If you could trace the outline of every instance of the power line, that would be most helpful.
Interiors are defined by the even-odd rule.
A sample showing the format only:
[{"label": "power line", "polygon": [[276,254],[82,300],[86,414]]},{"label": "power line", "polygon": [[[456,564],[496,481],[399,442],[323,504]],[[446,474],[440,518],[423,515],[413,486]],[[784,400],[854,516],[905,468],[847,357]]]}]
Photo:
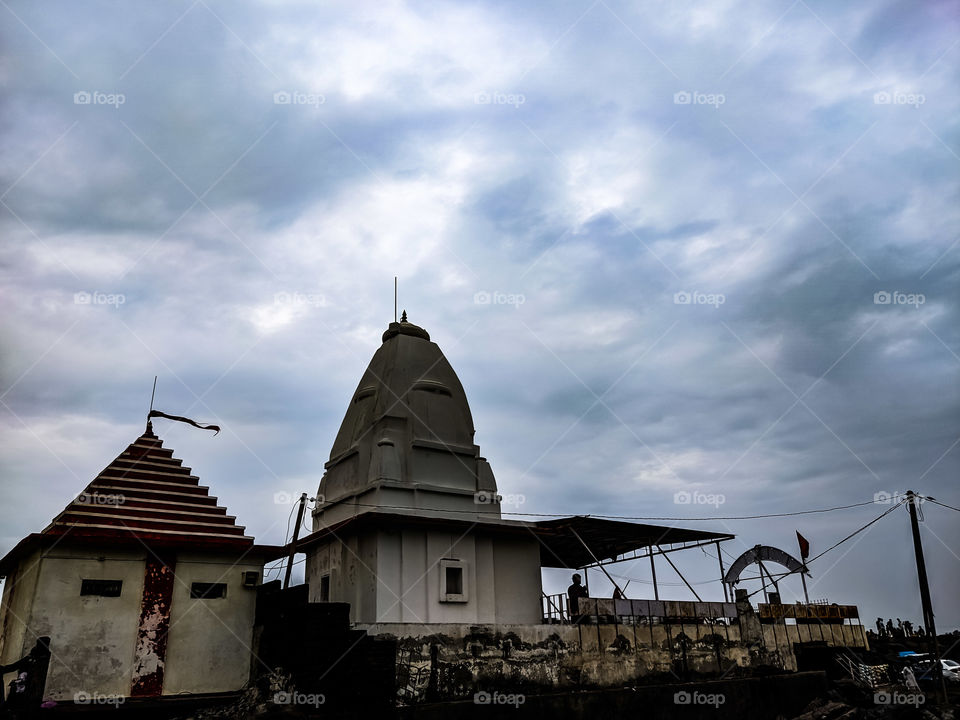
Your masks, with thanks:
[{"label": "power line", "polygon": [[[735,516],[694,517],[642,516],[626,516],[591,514],[579,515],[578,517],[617,520],[661,521],[679,521],[684,522],[763,519],[794,516],[830,512],[876,504],[875,499],[869,501],[825,508],[781,513]],[[502,515],[553,518],[557,519],[571,516],[563,514],[515,512],[501,512]],[[394,509],[411,510],[410,506],[399,506],[359,503],[348,503],[352,507],[366,507],[384,509]],[[480,510],[470,510],[438,509],[433,512],[458,513],[476,515]]]},{"label": "power line", "polygon": [[907,500],[902,500],[868,523],[836,543],[834,545],[807,561],[808,564],[813,562],[869,527],[905,503]]},{"label": "power line", "polygon": [[954,507],[945,503],[943,503],[930,497],[918,496],[924,502],[930,502],[955,511],[960,512],[960,508]]},{"label": "power line", "polygon": [[[848,540],[852,538],[895,510],[907,501],[903,499],[863,526],[848,535],[830,547],[804,563],[804,567],[812,563]],[[767,585],[765,581],[761,588],[747,595],[748,598],[766,589]],[[792,570],[789,574],[794,574]]]},{"label": "power line", "polygon": [[768,518],[785,517],[828,512],[875,504],[875,499],[870,501],[826,508],[780,513],[738,516],[719,516],[702,518],[688,517],[640,517],[596,515],[590,517],[631,520],[692,521],[737,520],[764,519]]}]

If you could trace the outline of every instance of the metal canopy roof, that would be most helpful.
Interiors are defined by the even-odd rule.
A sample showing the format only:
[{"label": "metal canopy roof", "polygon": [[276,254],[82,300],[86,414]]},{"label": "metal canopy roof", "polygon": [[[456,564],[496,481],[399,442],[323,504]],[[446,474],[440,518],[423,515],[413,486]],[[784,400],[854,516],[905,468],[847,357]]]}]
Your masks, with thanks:
[{"label": "metal canopy roof", "polygon": [[576,568],[595,565],[597,560],[608,561],[635,550],[667,545],[729,540],[735,538],[732,534],[673,527],[609,520],[584,516],[575,516],[536,523],[534,531],[541,542],[541,563],[542,567],[567,568]]}]

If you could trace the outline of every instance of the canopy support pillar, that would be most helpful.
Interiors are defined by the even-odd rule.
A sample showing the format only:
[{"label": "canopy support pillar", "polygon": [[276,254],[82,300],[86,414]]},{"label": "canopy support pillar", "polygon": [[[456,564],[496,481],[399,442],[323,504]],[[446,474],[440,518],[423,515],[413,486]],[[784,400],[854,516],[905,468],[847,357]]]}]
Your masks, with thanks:
[{"label": "canopy support pillar", "polygon": [[[694,595],[698,601],[702,602],[702,599],[691,585],[668,556],[664,554],[664,557],[670,565],[691,591]],[[658,547],[659,550],[659,544]]]}]

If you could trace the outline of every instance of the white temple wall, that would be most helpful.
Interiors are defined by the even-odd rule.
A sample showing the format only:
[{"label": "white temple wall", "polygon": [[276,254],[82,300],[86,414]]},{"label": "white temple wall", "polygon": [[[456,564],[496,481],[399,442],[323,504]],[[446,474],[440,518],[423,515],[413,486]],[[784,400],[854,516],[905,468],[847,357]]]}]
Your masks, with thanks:
[{"label": "white temple wall", "polygon": [[[5,582],[3,604],[0,614],[0,664],[10,664],[28,653],[39,635],[51,637],[51,654],[44,697],[60,701],[73,701],[79,692],[98,698],[130,696],[146,565],[146,551],[54,547],[41,557],[39,551],[23,558]],[[178,553],[164,669],[163,694],[223,692],[241,689],[248,679],[257,590],[242,586],[242,572],[255,571],[262,577],[263,562],[249,561],[234,565],[232,560],[193,553]],[[83,579],[121,580],[120,597],[80,594]],[[190,599],[192,582],[226,583],[228,593],[221,599]],[[6,688],[15,675],[7,672],[2,679]]]},{"label": "white temple wall", "polygon": [[[163,694],[172,695],[184,692],[200,693],[233,691],[242,688],[249,678],[253,628],[256,606],[256,589],[243,587],[243,571],[254,571],[262,575],[263,563],[247,562],[239,564],[212,556],[180,553],[177,558],[167,649]],[[198,599],[190,598],[190,589],[193,582],[226,584],[226,596],[222,598]]]},{"label": "white temple wall", "polygon": [[[2,603],[0,607],[0,664],[9,664],[21,658],[33,646],[34,640],[28,640],[27,627],[34,595],[39,577],[40,563],[40,551],[34,551],[23,558],[15,570],[5,579]],[[10,673],[0,676],[4,688],[8,688],[15,674]]]},{"label": "white temple wall", "polygon": [[[76,693],[129,696],[141,602],[146,552],[69,549],[54,548],[37,563],[35,559],[24,559],[19,567],[34,563],[37,570],[36,588],[31,597],[17,600],[22,610],[17,613],[29,628],[20,638],[20,646],[4,651],[4,663],[18,659],[30,651],[37,636],[49,636],[52,656],[49,664],[45,696],[51,699],[73,701]],[[81,596],[82,579],[121,580],[122,585],[120,597]]]},{"label": "white temple wall", "polygon": [[[541,619],[539,547],[535,538],[509,538],[481,532],[450,532],[412,527],[342,536],[310,550],[307,561],[306,577],[311,602],[321,601],[322,577],[329,576],[329,601],[351,603],[351,621],[361,623],[495,623],[506,622],[535,623]],[[457,561],[462,564],[464,592],[462,600],[452,601],[441,596],[443,560]]]},{"label": "white temple wall", "polygon": [[542,578],[540,560],[540,545],[536,538],[532,537],[511,538],[501,537],[493,539],[493,566],[495,570],[494,583],[497,589],[495,613],[497,623],[518,624],[537,624],[542,622]]}]

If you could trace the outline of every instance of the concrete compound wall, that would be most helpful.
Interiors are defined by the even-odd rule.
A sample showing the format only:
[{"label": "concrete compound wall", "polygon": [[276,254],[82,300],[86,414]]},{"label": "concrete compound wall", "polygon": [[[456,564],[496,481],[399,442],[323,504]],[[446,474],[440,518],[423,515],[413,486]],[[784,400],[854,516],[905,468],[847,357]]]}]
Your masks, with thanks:
[{"label": "concrete compound wall", "polygon": [[[492,720],[496,718],[562,718],[566,720],[596,720],[600,718],[626,718],[648,720],[779,720],[800,715],[813,699],[826,696],[828,688],[826,676],[823,672],[803,672],[753,678],[731,678],[682,684],[670,683],[570,692],[526,694],[520,707],[477,703],[473,697],[459,701],[401,706],[399,716],[401,720],[446,720],[452,716],[460,720]],[[721,704],[677,704],[676,697],[678,693],[707,695],[722,698]]]},{"label": "concrete compound wall", "polygon": [[[639,624],[544,625],[378,624],[360,626],[371,635],[398,638],[398,691],[408,702],[466,697],[479,690],[504,692],[530,690],[615,687],[632,683],[643,677],[724,676],[741,673],[744,669],[765,667],[786,671],[797,671],[792,642],[822,641],[818,627],[822,627],[826,644],[863,647],[861,626],[765,626],[756,637],[744,641],[739,625],[671,624],[649,624],[640,619]],[[430,692],[431,674],[437,690]]]}]

